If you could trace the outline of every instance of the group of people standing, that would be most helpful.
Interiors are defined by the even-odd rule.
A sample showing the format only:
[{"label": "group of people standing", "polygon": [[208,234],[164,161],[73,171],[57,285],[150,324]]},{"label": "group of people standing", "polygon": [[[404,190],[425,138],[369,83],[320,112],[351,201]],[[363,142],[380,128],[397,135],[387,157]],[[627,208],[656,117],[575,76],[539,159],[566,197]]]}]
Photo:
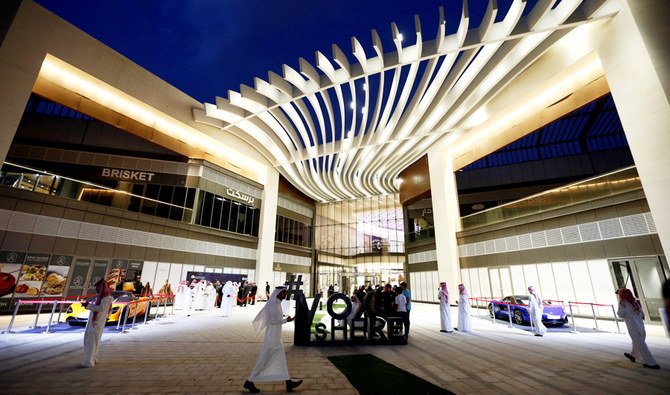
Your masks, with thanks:
[{"label": "group of people standing", "polygon": [[247,306],[247,304],[253,305],[255,304],[258,287],[255,282],[244,282],[239,284],[238,283],[237,304],[238,306],[245,307]]},{"label": "group of people standing", "polygon": [[180,310],[182,315],[190,315],[190,310],[203,311],[209,311],[214,309],[220,302],[218,295],[218,290],[222,286],[218,281],[213,283],[206,280],[199,280],[195,279],[192,281],[181,281],[174,296],[174,306],[175,310]]},{"label": "group of people standing", "polygon": [[[224,285],[217,281],[213,282],[195,279],[191,281],[182,281],[177,288],[174,299],[174,309],[180,311],[180,314],[188,316],[192,310],[201,311],[210,311],[217,307],[221,308],[222,317],[227,317],[232,315],[232,308],[234,304],[244,307],[248,304],[253,305],[255,304],[258,288],[255,282],[237,282],[227,281]],[[269,291],[269,284],[266,282],[266,291]]]},{"label": "group of people standing", "polygon": [[459,284],[458,310],[457,327],[455,328],[452,323],[450,306],[451,302],[450,296],[447,287],[446,282],[441,282],[438,291],[438,298],[440,306],[440,323],[441,327],[440,332],[451,333],[456,329],[457,330],[463,332],[471,332],[472,328],[470,316],[470,306],[468,294],[464,284]]}]

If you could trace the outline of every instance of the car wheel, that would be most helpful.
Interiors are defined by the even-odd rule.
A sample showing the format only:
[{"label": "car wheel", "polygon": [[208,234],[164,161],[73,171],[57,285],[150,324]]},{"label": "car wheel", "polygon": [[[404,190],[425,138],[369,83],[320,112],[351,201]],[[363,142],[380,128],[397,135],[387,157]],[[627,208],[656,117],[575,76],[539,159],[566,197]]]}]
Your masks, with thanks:
[{"label": "car wheel", "polygon": [[490,317],[493,317],[494,313],[493,310],[493,306],[490,302],[488,305],[488,309]]},{"label": "car wheel", "polygon": [[513,320],[515,324],[520,325],[522,325],[524,321],[523,319],[523,315],[521,311],[517,309],[518,310],[514,310],[513,316]]}]

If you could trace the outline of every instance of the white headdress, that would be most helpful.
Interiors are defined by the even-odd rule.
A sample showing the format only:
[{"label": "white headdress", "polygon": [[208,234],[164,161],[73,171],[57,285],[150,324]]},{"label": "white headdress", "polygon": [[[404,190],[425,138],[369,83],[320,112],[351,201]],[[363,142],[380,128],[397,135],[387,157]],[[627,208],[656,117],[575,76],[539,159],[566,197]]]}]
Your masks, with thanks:
[{"label": "white headdress", "polygon": [[281,306],[281,301],[276,297],[287,288],[283,286],[280,286],[275,288],[275,289],[268,299],[264,307],[259,312],[253,321],[253,326],[257,331],[261,331],[267,327],[267,325],[273,322],[277,322],[281,320],[283,316],[283,312]]}]

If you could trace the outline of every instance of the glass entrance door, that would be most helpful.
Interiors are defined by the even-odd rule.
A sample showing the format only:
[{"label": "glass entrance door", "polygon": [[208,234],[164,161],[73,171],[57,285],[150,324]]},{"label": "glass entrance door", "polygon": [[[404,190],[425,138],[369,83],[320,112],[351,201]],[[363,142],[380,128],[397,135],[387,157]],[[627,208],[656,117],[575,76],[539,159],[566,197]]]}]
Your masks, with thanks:
[{"label": "glass entrance door", "polygon": [[634,258],[611,262],[611,268],[615,283],[617,288],[626,288],[631,289],[635,297],[639,299],[645,314],[645,321],[660,321],[659,308],[663,306],[663,301],[661,297],[661,288],[668,275],[667,269],[657,257],[648,257],[646,258]]}]

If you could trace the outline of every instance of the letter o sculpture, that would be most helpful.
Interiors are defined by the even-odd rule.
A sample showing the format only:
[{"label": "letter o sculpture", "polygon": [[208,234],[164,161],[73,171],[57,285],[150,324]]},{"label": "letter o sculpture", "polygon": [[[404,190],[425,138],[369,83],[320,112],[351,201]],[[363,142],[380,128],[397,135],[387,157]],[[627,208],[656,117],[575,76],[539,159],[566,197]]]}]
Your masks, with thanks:
[{"label": "letter o sculpture", "polygon": [[[352,309],[351,301],[349,297],[348,297],[342,293],[335,293],[328,299],[327,304],[327,310],[330,316],[335,319],[342,320],[346,319],[350,313]],[[339,299],[341,299],[345,302],[346,306],[344,311],[340,313],[336,313],[333,309],[334,302]]]}]

